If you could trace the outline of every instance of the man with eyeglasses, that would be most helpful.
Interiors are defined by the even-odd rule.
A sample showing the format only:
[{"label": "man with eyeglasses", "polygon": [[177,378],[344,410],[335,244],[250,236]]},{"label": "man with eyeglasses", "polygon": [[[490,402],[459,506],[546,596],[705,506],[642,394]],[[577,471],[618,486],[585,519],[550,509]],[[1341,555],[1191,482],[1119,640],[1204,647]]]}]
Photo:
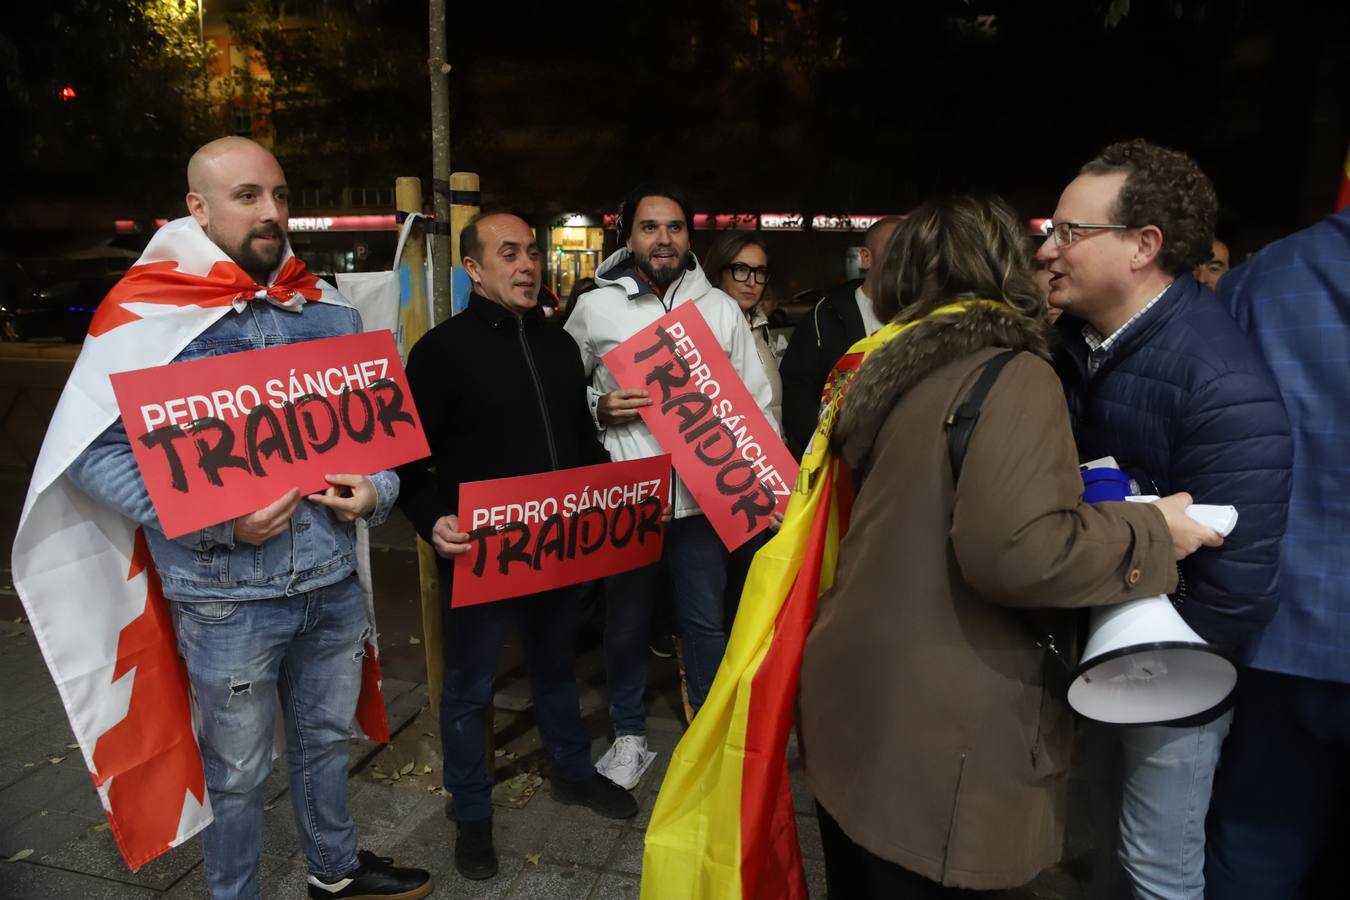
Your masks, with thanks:
[{"label": "man with eyeglasses", "polygon": [[[646,390],[621,387],[602,360],[608,352],[682,303],[695,303],[753,398],[770,420],[771,390],[744,315],[728,295],[711,284],[690,249],[690,213],[679,189],[665,183],[647,182],[631,190],[620,211],[618,248],[596,272],[597,288],[581,297],[565,328],[579,346],[586,373],[591,378],[593,405],[605,448],[616,461],[651,457],[664,451],[639,417],[639,409],[652,403]],[[615,743],[598,765],[602,773],[624,788],[634,788],[650,760],[646,742],[645,693],[652,605],[664,578],[670,586],[677,631],[682,643],[690,704],[696,713],[705,700],[726,647],[723,603],[729,553],[678,476],[672,497],[674,519],[666,528],[663,559],[655,564],[607,578],[604,650]]]},{"label": "man with eyeglasses", "polygon": [[785,441],[795,456],[800,457],[815,430],[825,384],[831,370],[853,344],[878,330],[883,324],[874,312],[872,300],[878,296],[884,249],[901,218],[889,215],[878,220],[865,232],[861,254],[864,277],[862,281],[849,281],[830,289],[794,330],[780,366],[783,388],[783,418]]},{"label": "man with eyeglasses", "polygon": [[[1037,254],[1050,273],[1049,304],[1064,311],[1055,326],[1063,340],[1057,359],[1082,460],[1113,456],[1145,494],[1187,491],[1201,504],[1233,504],[1239,511],[1238,525],[1221,547],[1203,549],[1180,564],[1180,586],[1173,603],[1190,626],[1241,666],[1275,609],[1279,550],[1287,513],[1292,455],[1289,426],[1276,384],[1252,342],[1195,279],[1191,271],[1209,257],[1217,208],[1214,186],[1186,155],[1138,139],[1110,146],[1086,165],[1062,193],[1049,233]],[[1203,898],[1204,822],[1220,747],[1233,716],[1226,703],[1186,723],[1094,732],[1089,740],[1122,757],[1119,857],[1137,898]]]}]

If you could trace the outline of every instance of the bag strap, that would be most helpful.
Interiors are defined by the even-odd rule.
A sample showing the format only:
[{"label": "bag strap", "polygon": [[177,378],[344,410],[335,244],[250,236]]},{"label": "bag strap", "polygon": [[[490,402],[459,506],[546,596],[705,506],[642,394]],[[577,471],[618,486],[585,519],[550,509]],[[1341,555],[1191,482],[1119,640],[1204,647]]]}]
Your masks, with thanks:
[{"label": "bag strap", "polygon": [[983,403],[1002,370],[1019,351],[1009,349],[998,353],[985,364],[977,380],[946,422],[949,455],[954,483],[959,479],[961,470]]},{"label": "bag strap", "polygon": [[[978,378],[946,422],[949,455],[954,483],[958,480],[983,403],[1003,369],[1019,351],[1009,349],[998,353],[985,364]],[[1032,642],[1044,651],[1046,660],[1054,659],[1057,673],[1068,673],[1068,663],[1055,643],[1053,632],[1039,630],[1029,617],[1015,616],[1018,622]]]}]

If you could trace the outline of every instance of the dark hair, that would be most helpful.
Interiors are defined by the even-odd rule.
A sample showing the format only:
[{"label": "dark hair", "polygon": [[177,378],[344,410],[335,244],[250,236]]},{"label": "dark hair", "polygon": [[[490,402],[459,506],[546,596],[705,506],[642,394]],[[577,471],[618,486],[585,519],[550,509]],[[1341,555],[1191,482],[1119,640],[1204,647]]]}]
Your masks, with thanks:
[{"label": "dark hair", "polygon": [[582,295],[594,289],[596,285],[595,279],[589,275],[575,280],[560,316],[554,317],[558,325],[564,325],[573,313]]},{"label": "dark hair", "polygon": [[644,198],[652,196],[667,198],[676,203],[680,208],[687,227],[693,229],[693,217],[683,191],[673,184],[665,181],[651,180],[642,182],[633,188],[625,198],[620,208],[617,223],[619,244],[626,244],[631,234],[637,208]]},{"label": "dark hair", "polygon": [[458,264],[466,257],[473,258],[481,263],[481,256],[483,249],[480,233],[477,226],[483,219],[494,216],[510,216],[518,218],[524,221],[524,217],[510,209],[498,208],[492,208],[483,210],[471,217],[461,229],[459,237],[459,258],[454,262]]},{"label": "dark hair", "polygon": [[957,196],[923,203],[895,228],[884,254],[878,295],[873,302],[874,310],[883,324],[897,318],[907,322],[924,316],[937,307],[959,299],[985,299],[1007,304],[1030,318],[1043,318],[1046,307],[1032,277],[1022,221],[1000,197]]},{"label": "dark hair", "polygon": [[459,260],[454,260],[455,264],[460,264],[465,257],[470,257],[481,261],[482,244],[477,229],[478,222],[486,216],[494,213],[487,213],[479,212],[469,219],[460,231],[459,240]]},{"label": "dark hair", "polygon": [[1152,144],[1141,138],[1110,145],[1080,170],[1080,175],[1106,175],[1123,173],[1126,177],[1111,214],[1115,223],[1136,227],[1154,225],[1163,233],[1163,244],[1158,256],[1159,267],[1173,277],[1190,271],[1210,258],[1217,216],[1217,197],[1212,182],[1189,156],[1178,151]]},{"label": "dark hair", "polygon": [[746,246],[753,245],[759,247],[768,258],[770,252],[763,238],[753,232],[728,231],[720,234],[709,249],[703,264],[704,273],[713,286],[717,287],[722,272],[739,254]]}]

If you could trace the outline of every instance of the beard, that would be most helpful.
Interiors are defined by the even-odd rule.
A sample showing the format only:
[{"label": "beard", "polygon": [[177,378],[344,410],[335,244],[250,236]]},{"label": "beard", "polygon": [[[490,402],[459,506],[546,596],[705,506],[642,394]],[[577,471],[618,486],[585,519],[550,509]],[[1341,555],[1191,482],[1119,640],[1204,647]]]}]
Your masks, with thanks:
[{"label": "beard", "polygon": [[[686,270],[689,260],[689,250],[672,259],[655,265],[650,254],[636,257],[637,268],[654,284],[663,288],[673,283]],[[653,251],[674,249],[667,246],[653,247]]]},{"label": "beard", "polygon": [[[286,236],[277,225],[259,227],[249,232],[237,246],[229,247],[221,245],[231,259],[260,285],[265,285],[269,274],[277,268],[288,244]],[[270,245],[256,245],[254,239],[261,237],[278,237],[277,243]]]}]

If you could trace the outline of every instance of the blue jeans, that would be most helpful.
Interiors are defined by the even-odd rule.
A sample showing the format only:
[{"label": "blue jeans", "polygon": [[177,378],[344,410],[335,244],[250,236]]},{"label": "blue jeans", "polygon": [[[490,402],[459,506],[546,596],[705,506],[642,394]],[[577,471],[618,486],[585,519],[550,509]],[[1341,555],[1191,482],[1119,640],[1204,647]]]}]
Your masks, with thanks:
[{"label": "blue jeans", "polygon": [[276,704],[279,696],[286,728],[287,760],[292,807],[310,872],[331,881],[357,867],[357,837],[347,806],[348,741],[360,688],[362,663],[369,626],[363,591],[354,575],[334,585],[295,596],[263,600],[173,602],[174,628],[201,719],[198,734],[214,821],[203,833],[207,881],[213,900],[260,897],[258,873],[263,825],[263,786],[271,772]]},{"label": "blue jeans", "polygon": [[604,649],[612,719],[616,736],[646,735],[644,698],[648,666],[649,623],[653,602],[664,577],[670,581],[676,631],[682,642],[690,705],[697,713],[707,696],[726,648],[724,605],[729,553],[704,515],[676,519],[667,526],[661,562],[605,579],[606,613]]},{"label": "blue jeans", "polygon": [[[1250,669],[1241,674],[1232,730],[1221,757],[1208,826],[1209,847],[1206,863],[1206,888],[1208,900],[1291,900],[1298,895],[1300,883],[1310,871],[1350,801],[1350,685]],[[1338,874],[1344,863],[1332,856],[1329,869]]]},{"label": "blue jeans", "polygon": [[531,682],[534,717],[556,778],[576,782],[590,777],[594,772],[590,754],[590,741],[581,719],[575,668],[575,645],[582,591],[575,588],[452,609],[448,607],[450,579],[444,578],[446,602],[443,681],[440,708],[440,722],[444,760],[443,784],[453,797],[455,819],[459,822],[480,821],[490,817],[492,783],[485,754],[485,729],[492,702],[499,654],[511,623],[518,622]]},{"label": "blue jeans", "polygon": [[1231,710],[1206,725],[1187,727],[1151,726],[1119,729],[1124,765],[1124,782],[1121,805],[1119,858],[1133,886],[1135,900],[1204,900],[1205,823],[1221,746],[1229,730],[1233,715]]}]

